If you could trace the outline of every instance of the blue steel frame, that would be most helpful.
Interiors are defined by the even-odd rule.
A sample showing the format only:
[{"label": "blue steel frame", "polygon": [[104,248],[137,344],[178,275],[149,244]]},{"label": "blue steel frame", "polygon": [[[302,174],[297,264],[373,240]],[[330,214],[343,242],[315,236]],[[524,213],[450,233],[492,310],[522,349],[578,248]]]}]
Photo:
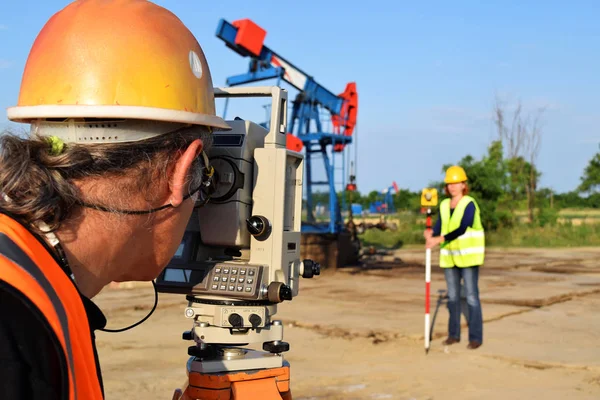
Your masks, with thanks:
[{"label": "blue steel frame", "polygon": [[[289,132],[301,139],[304,145],[306,171],[305,175],[306,189],[307,221],[302,224],[302,233],[336,234],[344,230],[344,223],[341,214],[341,210],[337,195],[335,177],[335,163],[336,153],[333,149],[336,144],[343,144],[345,149],[341,151],[342,161],[342,191],[345,190],[345,168],[346,160],[345,155],[347,147],[352,141],[351,137],[333,133],[323,132],[323,126],[319,113],[323,109],[327,110],[330,116],[339,116],[343,100],[316,82],[312,77],[305,73],[290,62],[264,45],[258,57],[250,53],[243,47],[236,45],[235,40],[238,29],[226,21],[221,19],[217,29],[216,36],[224,41],[228,47],[244,57],[250,57],[249,69],[247,73],[228,77],[226,81],[226,86],[233,86],[271,79],[276,79],[279,87],[282,79],[299,90],[293,105],[288,128]],[[329,221],[323,224],[316,221],[313,209],[313,190],[314,186],[329,186]],[[285,70],[281,67],[275,67],[270,63],[274,55],[290,65],[295,69],[306,76],[306,84],[302,87],[298,87],[292,82],[285,78]],[[314,181],[312,177],[314,156],[319,154],[323,158],[326,177],[326,181]],[[223,115],[225,119],[229,99],[226,99]],[[342,195],[342,207],[345,207],[345,200]],[[312,131],[313,125],[317,129]]]},{"label": "blue steel frame", "polygon": [[384,202],[386,205],[386,212],[387,214],[391,214],[395,213],[394,197],[391,191],[395,188],[393,186],[389,186],[387,190],[384,197]]}]

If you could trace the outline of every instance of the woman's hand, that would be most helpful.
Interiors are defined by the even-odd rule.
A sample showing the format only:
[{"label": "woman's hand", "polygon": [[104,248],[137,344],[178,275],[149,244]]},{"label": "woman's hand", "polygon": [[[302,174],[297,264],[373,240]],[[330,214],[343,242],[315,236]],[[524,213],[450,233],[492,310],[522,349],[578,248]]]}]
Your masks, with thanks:
[{"label": "woman's hand", "polygon": [[423,235],[426,240],[431,238],[433,234],[433,231],[430,229],[426,229],[423,234]]},{"label": "woman's hand", "polygon": [[431,237],[427,238],[426,243],[426,248],[429,249],[430,249],[442,243],[444,240],[443,236],[440,236],[436,237]]}]

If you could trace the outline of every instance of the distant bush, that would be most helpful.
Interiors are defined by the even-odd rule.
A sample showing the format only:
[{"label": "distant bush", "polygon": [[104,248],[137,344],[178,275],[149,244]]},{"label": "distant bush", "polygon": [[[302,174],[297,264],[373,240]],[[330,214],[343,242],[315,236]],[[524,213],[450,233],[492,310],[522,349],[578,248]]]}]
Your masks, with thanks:
[{"label": "distant bush", "polygon": [[[600,223],[573,224],[569,218],[562,222],[558,222],[560,214],[556,210],[550,209],[541,209],[536,216],[536,224],[520,223],[501,224],[496,230],[486,230],[486,246],[511,247],[557,247],[600,246]],[[405,215],[399,218],[399,229],[395,231],[371,229],[359,236],[364,246],[374,246],[380,248],[396,249],[406,245],[424,245],[425,240],[422,235],[425,225],[424,218],[411,217]],[[579,219],[585,216],[578,213]]]},{"label": "distant bush", "polygon": [[538,211],[535,222],[537,226],[542,227],[549,226],[555,226],[558,220],[559,214],[558,210],[550,208],[543,208]]},{"label": "distant bush", "polygon": [[562,224],[547,225],[543,227],[535,226],[520,225],[512,229],[500,229],[495,232],[490,232],[486,237],[486,241],[488,246],[511,247],[575,247],[596,246],[600,246],[600,224],[588,224],[574,225],[570,223]]}]

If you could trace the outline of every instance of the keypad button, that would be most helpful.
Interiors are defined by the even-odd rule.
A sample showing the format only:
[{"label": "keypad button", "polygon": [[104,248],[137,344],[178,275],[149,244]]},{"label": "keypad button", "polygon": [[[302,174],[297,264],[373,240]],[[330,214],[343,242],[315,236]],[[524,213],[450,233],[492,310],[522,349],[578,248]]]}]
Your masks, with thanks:
[{"label": "keypad button", "polygon": [[217,290],[218,289],[218,285],[217,284],[213,284],[211,288],[213,289],[211,290]]},{"label": "keypad button", "polygon": [[238,270],[236,269],[232,269],[231,272],[233,274],[237,274],[238,272]]},{"label": "keypad button", "polygon": [[222,268],[219,267],[215,268],[215,273],[221,273],[221,269]]},{"label": "keypad button", "polygon": [[213,281],[218,282],[220,280],[219,276],[214,276]]},{"label": "keypad button", "polygon": [[248,278],[247,281],[248,284],[252,284],[253,282],[253,278]]},{"label": "keypad button", "polygon": [[241,292],[243,290],[243,286],[239,286],[238,285],[237,290]]},{"label": "keypad button", "polygon": [[235,289],[235,285],[229,285],[229,290],[232,291]]},{"label": "keypad button", "polygon": [[246,293],[247,292],[251,292],[252,290],[252,288],[248,286],[248,287],[245,288]]},{"label": "keypad button", "polygon": [[240,275],[246,275],[246,269],[240,269]]},{"label": "keypad button", "polygon": [[255,275],[255,271],[254,269],[250,269],[248,272],[249,277],[250,276],[254,276]]},{"label": "keypad button", "polygon": [[246,278],[241,277],[239,278],[238,279],[239,284],[240,283],[244,283],[245,279]]},{"label": "keypad button", "polygon": [[220,288],[220,290],[226,290],[227,286],[226,288],[226,285],[221,285]]},{"label": "keypad button", "polygon": [[223,268],[223,273],[228,274],[229,272],[229,268]]},{"label": "keypad button", "polygon": [[224,276],[220,279],[224,282],[227,282],[228,278],[225,276]]},{"label": "keypad button", "polygon": [[230,282],[233,282],[231,283],[236,282],[236,278],[235,277],[231,277],[230,280]]}]

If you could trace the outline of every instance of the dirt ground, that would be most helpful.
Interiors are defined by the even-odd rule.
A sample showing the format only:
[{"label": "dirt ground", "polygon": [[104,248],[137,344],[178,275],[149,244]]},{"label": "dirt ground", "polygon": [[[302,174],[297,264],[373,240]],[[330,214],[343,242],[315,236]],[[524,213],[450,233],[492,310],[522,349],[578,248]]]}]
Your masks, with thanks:
[{"label": "dirt ground", "polygon": [[[324,272],[314,279],[301,280],[301,295],[279,307],[276,317],[284,322],[284,337],[292,347],[285,357],[290,363],[292,392],[295,400],[348,399],[564,399],[600,399],[600,249],[580,249],[497,249],[489,250],[486,262],[480,273],[480,288],[484,320],[484,345],[476,350],[467,350],[467,328],[463,327],[461,343],[447,347],[440,344],[446,335],[448,314],[444,303],[439,304],[430,353],[426,355],[423,347],[424,277],[424,252],[420,249],[404,249],[380,260],[369,261],[363,266]],[[184,383],[188,342],[181,340],[181,333],[190,328],[190,321],[182,314],[187,301],[181,296],[160,294],[160,303],[154,315],[142,325],[123,333],[99,333],[97,338],[107,399],[171,399],[173,389]],[[108,317],[108,328],[119,328],[135,322],[144,316],[153,304],[151,284],[141,284],[129,289],[107,288],[94,299]],[[440,269],[434,266],[432,277],[432,315],[438,304],[438,290],[445,290],[445,283]]]}]

